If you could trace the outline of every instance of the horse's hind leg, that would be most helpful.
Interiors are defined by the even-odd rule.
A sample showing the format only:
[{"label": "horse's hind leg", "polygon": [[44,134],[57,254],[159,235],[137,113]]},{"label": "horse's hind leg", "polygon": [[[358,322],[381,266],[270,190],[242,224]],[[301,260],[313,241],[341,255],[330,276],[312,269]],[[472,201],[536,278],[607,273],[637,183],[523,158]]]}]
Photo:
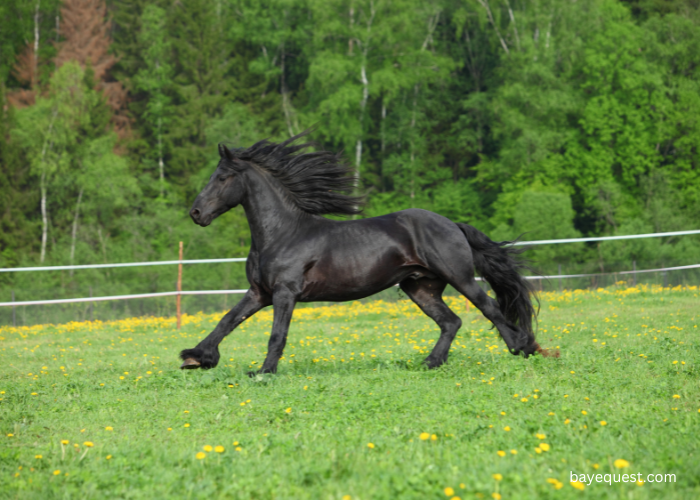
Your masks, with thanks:
[{"label": "horse's hind leg", "polygon": [[438,279],[423,278],[418,280],[410,279],[403,280],[400,284],[401,289],[414,301],[423,312],[437,323],[441,330],[440,336],[430,355],[424,361],[429,368],[436,368],[447,361],[450,347],[462,323],[461,319],[445,304],[442,298],[442,293],[446,286],[446,282]]},{"label": "horse's hind leg", "polygon": [[509,323],[506,319],[498,306],[498,302],[486,294],[473,278],[471,278],[455,283],[451,283],[457,290],[465,296],[483,313],[485,317],[491,321],[498,330],[506,345],[511,353],[516,354],[523,350],[526,350],[530,343],[530,339],[525,332],[521,331],[518,327]]}]

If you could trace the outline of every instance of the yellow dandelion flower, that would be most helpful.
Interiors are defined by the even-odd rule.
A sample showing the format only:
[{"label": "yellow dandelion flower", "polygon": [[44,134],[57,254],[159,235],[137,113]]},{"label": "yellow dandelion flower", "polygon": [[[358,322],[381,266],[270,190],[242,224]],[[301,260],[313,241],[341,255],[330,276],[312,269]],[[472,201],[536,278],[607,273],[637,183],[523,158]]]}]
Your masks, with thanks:
[{"label": "yellow dandelion flower", "polygon": [[242,447],[239,446],[235,448],[235,451],[239,452],[242,451]]},{"label": "yellow dandelion flower", "polygon": [[599,468],[599,464],[595,463],[593,464],[593,468],[597,470]]},{"label": "yellow dandelion flower", "polygon": [[53,475],[57,476],[58,475],[62,472],[59,470],[54,470]]},{"label": "yellow dandelion flower", "polygon": [[637,480],[636,484],[639,486],[643,486],[644,485],[644,481],[640,480]]},{"label": "yellow dandelion flower", "polygon": [[105,429],[107,431],[113,431],[113,427],[109,426],[106,426]]},{"label": "yellow dandelion flower", "polygon": [[527,402],[528,400],[527,398],[523,398],[522,397],[521,402]]},{"label": "yellow dandelion flower", "polygon": [[190,427],[190,424],[189,423],[185,423],[184,426],[186,428]]},{"label": "yellow dandelion flower", "polygon": [[367,444],[367,447],[371,449],[375,448],[375,445],[374,444],[370,442],[370,443]]},{"label": "yellow dandelion flower", "polygon": [[602,426],[606,426],[607,424],[607,422],[603,420],[601,422],[600,420],[600,425]]},{"label": "yellow dandelion flower", "polygon": [[349,495],[344,495],[342,498],[342,500],[350,500],[353,498]]},{"label": "yellow dandelion flower", "polygon": [[64,445],[68,445],[69,443],[69,441],[67,440],[61,440],[61,444]]},{"label": "yellow dandelion flower", "polygon": [[511,454],[515,455],[519,452],[515,449],[511,449],[510,452]]},{"label": "yellow dandelion flower", "polygon": [[546,435],[542,433],[537,433],[536,436],[538,439],[542,440],[546,439]]},{"label": "yellow dandelion flower", "polygon": [[583,490],[585,489],[585,485],[581,482],[577,481],[571,481],[570,483],[572,487],[573,487],[579,490]]},{"label": "yellow dandelion flower", "polygon": [[430,438],[430,434],[426,432],[424,432],[419,435],[419,437],[420,439],[426,441],[424,440],[428,440]]},{"label": "yellow dandelion flower", "polygon": [[567,418],[566,420],[565,418],[564,424],[569,424],[570,422],[571,421]]},{"label": "yellow dandelion flower", "polygon": [[546,443],[540,443],[539,447],[544,451],[549,451],[550,449],[550,445]]},{"label": "yellow dandelion flower", "polygon": [[542,449],[540,447],[536,447],[535,450],[535,451],[537,454],[541,454],[542,453]]},{"label": "yellow dandelion flower", "polygon": [[110,460],[112,457],[112,455],[108,455],[104,458],[106,458],[106,460]]},{"label": "yellow dandelion flower", "polygon": [[504,431],[508,432],[512,429],[508,426],[505,426],[504,429]]},{"label": "yellow dandelion flower", "polygon": [[42,459],[43,457],[42,455],[38,454],[36,456],[35,454],[35,459]]},{"label": "yellow dandelion flower", "polygon": [[548,416],[554,416],[555,414],[554,412],[550,412],[549,411]]},{"label": "yellow dandelion flower", "polygon": [[491,476],[497,481],[501,481],[503,478],[502,474],[498,473],[496,473]]},{"label": "yellow dandelion flower", "polygon": [[436,434],[432,434],[431,436],[431,440],[434,441],[436,441],[438,438]]},{"label": "yellow dandelion flower", "polygon": [[506,456],[506,452],[502,450],[498,450],[497,453],[497,455],[501,457],[505,457]]},{"label": "yellow dandelion flower", "polygon": [[454,489],[451,487],[445,487],[444,490],[445,495],[449,497],[453,496],[454,494]]},{"label": "yellow dandelion flower", "polygon": [[673,397],[675,399],[680,399],[681,397],[680,395],[676,394],[674,394]]},{"label": "yellow dandelion flower", "polygon": [[198,460],[204,459],[206,457],[206,453],[202,452],[198,452],[195,456]]},{"label": "yellow dandelion flower", "polygon": [[584,415],[587,415],[587,412],[584,410],[583,410],[580,412]]},{"label": "yellow dandelion flower", "polygon": [[285,410],[286,413],[290,413],[292,412],[292,408],[290,407]]},{"label": "yellow dandelion flower", "polygon": [[491,496],[495,499],[493,500],[501,500],[502,496],[499,493],[495,492],[491,494],[493,495]]},{"label": "yellow dandelion flower", "polygon": [[94,443],[89,441],[86,441],[82,444],[85,446],[89,448],[94,446]]},{"label": "yellow dandelion flower", "polygon": [[625,468],[629,466],[630,465],[628,461],[623,459],[616,459],[613,463],[616,468]]},{"label": "yellow dandelion flower", "polygon": [[215,453],[216,452],[218,453],[222,453],[226,450],[225,449],[223,446],[219,445],[214,448]]},{"label": "yellow dandelion flower", "polygon": [[204,445],[203,448],[204,451],[207,452],[211,452],[213,449],[213,447],[209,445]]}]

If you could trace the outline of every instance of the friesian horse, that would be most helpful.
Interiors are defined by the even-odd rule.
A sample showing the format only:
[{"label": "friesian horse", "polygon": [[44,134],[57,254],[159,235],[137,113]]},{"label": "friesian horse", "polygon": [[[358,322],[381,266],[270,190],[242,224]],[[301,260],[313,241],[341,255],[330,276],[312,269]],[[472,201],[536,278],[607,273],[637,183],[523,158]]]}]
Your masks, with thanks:
[{"label": "friesian horse", "polygon": [[[463,322],[443,301],[442,294],[448,283],[465,296],[495,325],[511,353],[529,355],[541,350],[535,340],[532,324],[535,314],[530,296],[532,289],[518,271],[522,267],[510,242],[495,242],[470,225],[457,223],[427,210],[409,209],[373,218],[337,220],[326,219],[323,214],[355,215],[361,212],[362,200],[351,195],[355,184],[353,169],[342,161],[339,155],[323,151],[303,152],[310,144],[291,145],[306,132],[279,143],[261,141],[246,149],[231,149],[219,144],[220,160],[208,183],[195,200],[190,215],[194,222],[205,228],[219,215],[239,205],[243,206],[251,230],[251,246],[246,265],[246,272],[250,287],[243,299],[224,316],[212,332],[194,348],[181,351],[182,368],[214,368],[220,359],[218,346],[231,331],[262,308],[274,305],[273,324],[266,358],[258,373],[275,373],[284,349],[295,304],[299,302],[358,300],[397,284],[441,329],[440,337],[424,363],[430,368],[438,367],[447,361],[450,346]],[[475,268],[494,289],[497,299],[490,298],[475,281]]]}]

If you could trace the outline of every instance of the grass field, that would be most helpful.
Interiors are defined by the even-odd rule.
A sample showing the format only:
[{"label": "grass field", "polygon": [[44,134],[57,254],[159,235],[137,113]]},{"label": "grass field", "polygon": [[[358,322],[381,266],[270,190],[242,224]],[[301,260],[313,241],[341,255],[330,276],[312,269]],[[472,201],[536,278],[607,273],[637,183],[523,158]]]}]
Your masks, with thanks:
[{"label": "grass field", "polygon": [[[428,372],[419,365],[437,338],[438,328],[409,302],[375,302],[297,309],[279,374],[250,379],[244,374],[263,360],[271,324],[271,310],[260,312],[222,342],[222,363],[211,371],[179,371],[178,351],[193,346],[214,327],[220,315],[189,315],[178,332],[171,317],[0,329],[0,498],[82,498],[405,499],[536,498],[700,498],[699,292],[697,288],[620,288],[543,294],[538,339],[543,346],[560,348],[561,359],[513,357],[475,308],[466,314],[463,298],[447,300],[464,321],[446,366]],[[574,474],[675,474],[675,482],[569,483]]]}]

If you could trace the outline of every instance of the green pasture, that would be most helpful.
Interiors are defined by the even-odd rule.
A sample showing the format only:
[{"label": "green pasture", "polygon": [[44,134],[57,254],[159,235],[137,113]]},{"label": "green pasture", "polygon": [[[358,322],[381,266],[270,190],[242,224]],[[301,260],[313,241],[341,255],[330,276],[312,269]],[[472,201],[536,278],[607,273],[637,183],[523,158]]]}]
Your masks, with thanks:
[{"label": "green pasture", "polygon": [[[463,298],[448,299],[464,321],[446,366],[428,372],[419,364],[437,339],[438,328],[408,301],[361,303],[297,309],[279,374],[247,378],[246,372],[262,363],[272,320],[269,310],[258,313],[221,344],[222,363],[211,371],[180,371],[177,352],[194,345],[213,328],[221,314],[186,316],[182,330],[176,330],[172,318],[138,318],[107,323],[96,322],[0,329],[0,498],[37,499],[169,498],[304,499],[425,499],[700,498],[699,289],[643,287],[547,293],[542,296],[538,338],[543,346],[560,349],[561,358],[515,357],[504,351],[504,344],[475,309],[466,310]],[[571,474],[675,474],[675,482],[570,484]]]}]

